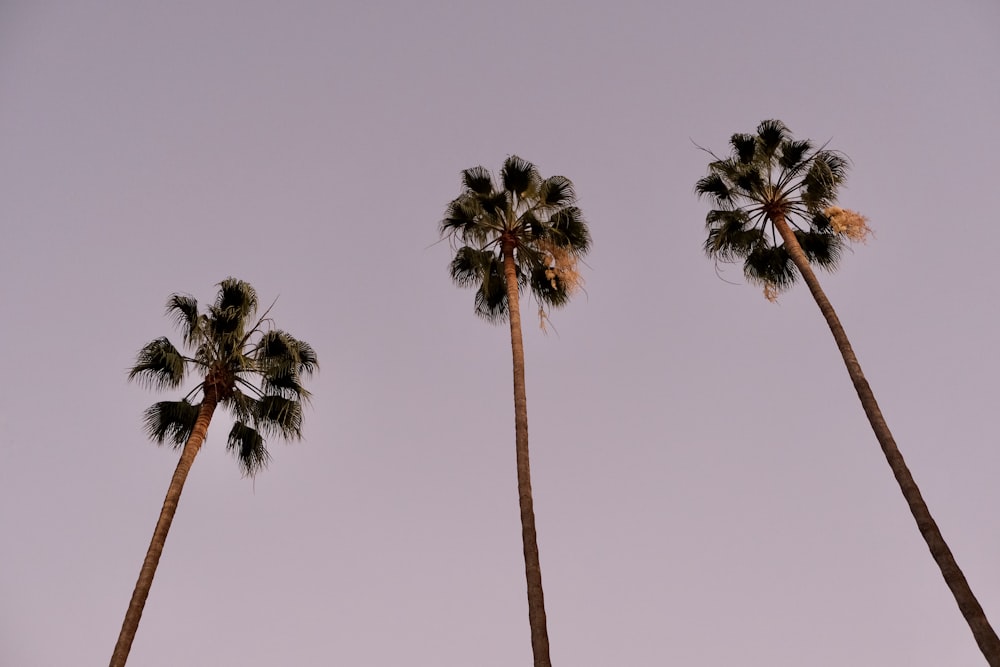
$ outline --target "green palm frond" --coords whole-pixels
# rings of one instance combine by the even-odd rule
[[[504,190],[512,193],[522,198],[527,194],[533,193],[537,188],[540,180],[537,168],[531,163],[513,154],[505,160],[501,170],[501,178]]]
[[[810,262],[824,268],[832,268],[837,266],[843,252],[844,244],[840,237],[823,230],[809,231],[796,230],[795,235],[803,251]]]
[[[748,281],[760,285],[766,286],[770,285],[779,290],[787,289],[793,284],[797,276],[793,262],[784,246],[775,246],[758,245],[746,255],[744,263],[744,274]]]
[[[734,198],[733,193],[729,185],[719,173],[714,172],[696,182],[695,190],[699,197],[707,197],[711,199],[716,206],[724,207],[733,203]]]
[[[498,259],[495,252],[491,250],[481,250],[468,246],[459,248],[450,264],[450,274],[454,282],[461,287],[473,287],[487,280],[496,275],[500,275],[497,267]]]
[[[505,282],[500,271],[491,273],[491,278],[484,281],[476,292],[474,300],[474,307],[477,315],[491,324],[500,324],[507,320],[509,308]]]
[[[812,148],[812,143],[808,140],[789,140],[782,148],[781,154],[778,158],[777,163],[784,170],[793,170],[803,163],[805,158]]]
[[[247,325],[256,312],[258,305],[257,295],[253,287],[246,282],[233,278],[228,278],[219,284],[219,291],[216,301],[209,309],[208,325],[216,345],[220,347],[223,354],[230,353],[242,344]]]
[[[769,162],[774,161],[778,152],[786,142],[790,140],[790,132],[783,122],[779,120],[765,120],[758,125],[756,136],[762,160]]]
[[[707,175],[697,181],[695,188],[697,195],[710,201],[713,207],[706,217],[708,236],[702,248],[710,257],[723,262],[743,261],[746,279],[780,290],[793,284],[798,274],[774,226],[776,218],[788,224],[810,262],[829,270],[834,269],[842,255],[843,241],[823,211],[835,203],[839,189],[845,181],[849,163],[841,153],[816,147],[808,140],[795,140],[787,127],[780,120],[765,120],[759,124],[754,134],[732,134],[729,157],[718,158],[713,153]]]
[[[704,249],[708,255],[724,262],[733,262],[745,257],[756,248],[767,244],[762,229],[749,225],[750,219],[743,210],[730,211],[716,210],[709,213],[709,218],[714,220],[709,226],[709,235],[704,245]]]
[[[576,201],[576,193],[573,183],[565,177],[561,176],[554,176],[546,179],[542,182],[539,189],[538,198],[541,204],[547,208],[570,206]]]
[[[261,369],[266,375],[268,369],[273,367],[282,370],[287,368],[301,374],[312,375],[318,368],[318,360],[314,349],[307,343],[297,339],[286,332],[276,329],[263,333],[254,348],[253,355]]]
[[[301,379],[302,375],[311,376],[318,368],[318,361],[314,350],[309,344],[296,339],[285,331],[273,330],[262,335],[252,353],[256,363],[256,367],[261,377],[263,392],[301,401],[308,401],[310,394],[302,385]]]
[[[738,158],[739,163],[745,165],[751,164],[755,159],[758,146],[756,136],[747,134],[734,134],[731,138],[730,142],[733,148],[734,155]]]
[[[582,255],[589,251],[591,243],[591,238],[588,227],[583,217],[582,210],[575,206],[569,206],[559,210],[551,217],[548,238],[558,245],[571,249],[575,253]]]
[[[247,320],[255,314],[258,307],[258,298],[255,290],[249,283],[235,278],[229,277],[219,283],[219,292],[214,307],[220,311],[236,313],[240,319]]]
[[[455,235],[463,242],[484,243],[486,236],[483,230],[483,209],[475,197],[468,195],[463,195],[449,203],[444,217],[440,224],[440,234],[445,235]]]
[[[188,295],[174,293],[168,300],[166,309],[168,316],[172,316],[177,326],[182,330],[184,345],[196,345],[203,339],[203,318],[199,313],[196,299]]]
[[[253,478],[258,472],[266,467],[271,458],[264,439],[258,431],[237,420],[231,428],[227,442],[227,450],[231,452],[236,456],[244,476]]]
[[[167,338],[161,337],[152,341],[142,348],[137,356],[136,362],[129,372],[128,377],[130,381],[134,380],[145,386],[155,389],[171,389],[179,387],[183,383],[185,372],[185,359]]]
[[[484,166],[478,166],[462,171],[463,186],[470,193],[478,195],[488,195],[496,189],[490,172]]]
[[[248,382],[239,382],[238,384],[245,389],[250,389],[252,396],[238,387],[232,389],[230,393],[222,402],[233,416],[235,420],[240,421],[250,422],[254,421],[258,412],[258,400],[255,396],[260,394],[259,390]]]
[[[279,435],[287,439],[301,439],[302,415],[302,405],[300,401],[277,395],[264,395],[257,403],[256,423],[258,428],[267,435]]]
[[[847,159],[831,151],[823,151],[815,155],[803,181],[802,200],[810,213],[815,213],[835,203],[838,189],[846,180],[848,164]]]
[[[192,404],[186,400],[180,401],[167,401],[155,403],[144,411],[143,416],[144,429],[152,440],[158,444],[167,443],[176,448],[184,445],[193,431],[200,409],[200,404]]]
[[[492,324],[504,322],[508,311],[506,285],[501,258],[494,250],[478,250],[467,245],[458,250],[450,265],[450,271],[453,281],[461,287],[478,287],[474,302],[476,314]],[[523,272],[517,267],[519,286],[525,282]]]

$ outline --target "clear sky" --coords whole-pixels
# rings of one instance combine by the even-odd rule
[[[18,667],[107,664],[177,456],[143,438],[141,411],[162,396],[125,382],[136,351],[152,337],[176,334],[162,309],[172,291],[210,300],[220,279],[233,275],[253,283],[281,326],[315,345],[322,365],[301,444],[272,443],[273,464],[252,482],[225,451],[226,419],[217,419],[189,477],[132,651],[130,665],[509,667],[531,663],[516,494],[509,333],[475,318],[471,294],[449,283],[447,243],[435,244],[443,207],[459,193],[459,171],[480,164],[494,170],[512,153],[574,181],[595,242],[585,270],[586,294],[552,316],[558,335],[538,332],[528,309],[525,330],[533,480],[553,661],[560,666],[957,666],[985,664],[894,483],[819,312],[802,286],[772,305],[731,266],[716,271],[701,251],[707,207],[692,192],[708,161],[693,143],[724,152],[728,137],[770,117],[849,155],[855,164],[840,203],[868,215],[877,237],[844,258],[840,272],[822,277],[923,493],[995,627],[1000,627],[997,253],[1000,237],[994,201],[1000,169],[1000,5],[993,1],[527,2],[71,2],[6,0],[0,6],[0,295],[5,322],[0,367],[0,665]]]

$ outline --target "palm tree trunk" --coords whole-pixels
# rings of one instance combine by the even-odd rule
[[[204,441],[208,427],[216,406],[216,399],[206,396],[203,401],[194,427],[184,447],[172,478],[146,555],[110,662],[110,667],[123,667],[126,663],[165,543],[184,485],[192,464]]]
[[[805,255],[791,229],[783,218],[777,216],[772,220],[782,238],[792,260],[802,276],[827,322],[845,363],[847,370],[873,430],[920,531],[927,545],[990,667],[1000,667],[1000,640],[991,625],[933,518],[896,444],[837,315],[822,289]]]
[[[502,249],[512,347],[515,421],[517,479],[522,531],[522,537],[526,576],[531,640],[535,667],[551,667],[545,610],[530,477],[524,353],[521,329],[517,277],[513,254],[514,244],[508,241],[503,244]]]

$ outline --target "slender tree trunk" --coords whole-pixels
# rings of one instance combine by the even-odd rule
[[[184,447],[167,491],[163,505],[133,593],[124,620],[110,663],[110,667],[123,667],[126,663],[165,543],[184,485],[192,464],[204,441],[208,427],[216,406],[216,399],[206,396],[202,403],[194,428]]]
[[[992,627],[933,518],[896,444],[837,315],[822,289],[805,255],[787,222],[782,217],[774,217],[773,223],[781,236],[792,260],[802,276],[827,322],[845,363],[847,370],[873,430],[920,531],[927,545],[990,667],[1000,667],[1000,639]]]
[[[524,353],[521,329],[517,277],[513,254],[515,245],[508,241],[502,245],[505,280],[507,292],[512,351],[515,418],[517,481],[521,520],[531,638],[535,667],[551,667],[545,608],[531,487],[529,456]]]

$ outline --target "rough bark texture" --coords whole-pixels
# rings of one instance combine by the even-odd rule
[[[519,301],[513,242],[505,242],[502,247],[507,294],[512,351],[515,416],[517,478],[526,576],[531,638],[535,667],[551,667],[548,635],[535,523],[530,476],[524,354],[519,309]]]
[[[163,505],[133,593],[128,608],[110,663],[110,667],[123,667],[126,663],[165,543],[184,485],[192,464],[205,439],[208,427],[216,406],[216,401],[206,396],[202,403],[194,428],[184,447],[167,491]]]
[[[781,236],[792,260],[802,276],[827,322],[845,363],[852,382],[873,430],[922,535],[929,549],[990,667],[1000,667],[1000,639],[992,627],[933,518],[895,442],[838,317],[822,289],[805,255],[786,221],[780,217],[774,217],[773,223]]]

